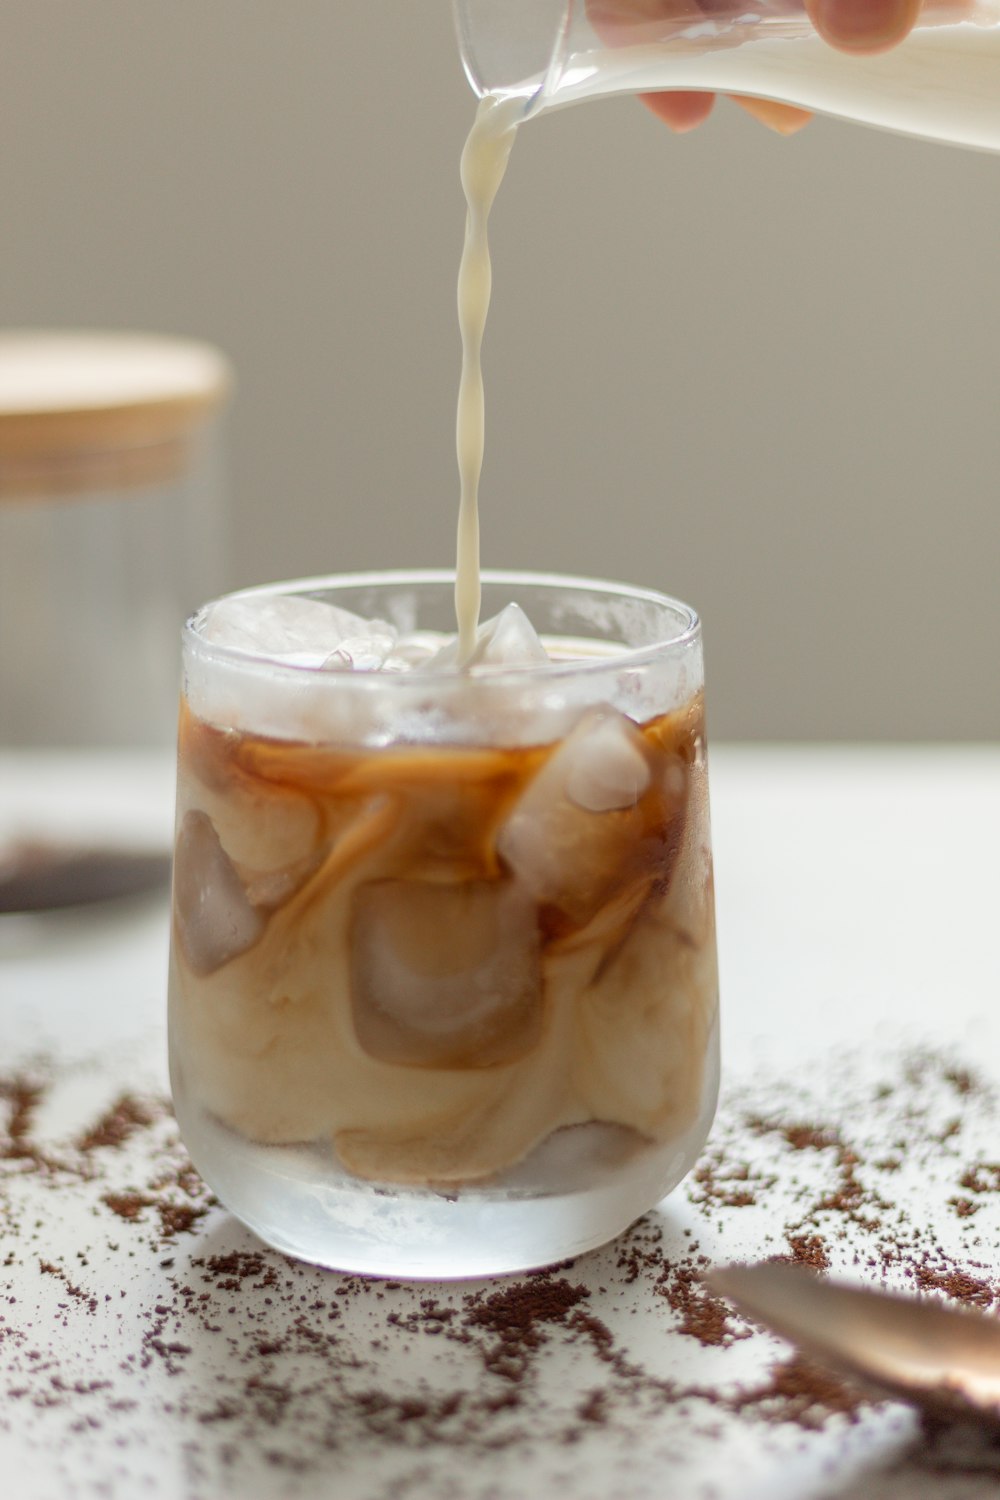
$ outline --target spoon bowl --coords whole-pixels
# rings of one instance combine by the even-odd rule
[[[765,1324],[806,1353],[874,1391],[911,1402],[940,1416],[983,1421],[1000,1430],[1000,1319],[972,1310],[951,1308],[933,1300],[856,1287],[827,1280],[802,1267],[779,1263],[727,1267],[707,1274],[710,1289],[731,1301],[746,1315]]]

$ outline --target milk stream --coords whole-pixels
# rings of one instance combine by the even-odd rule
[[[467,661],[474,648],[480,608],[478,495],[485,443],[485,416],[481,350],[491,293],[492,275],[487,230],[490,210],[504,175],[518,122],[524,116],[521,100],[486,98],[481,102],[462,155],[461,178],[467,204],[466,230],[458,283],[458,310],[462,344],[462,366],[457,411],[456,440],[460,485],[455,594],[459,665]]]
[[[460,490],[455,599],[461,665],[473,650],[480,606],[478,493],[483,461],[485,430],[481,350],[491,291],[491,266],[487,234],[489,213],[502,180],[518,125],[535,112],[606,95],[673,88],[699,89],[756,95],[905,134],[979,148],[1000,150],[1000,25],[965,23],[921,27],[896,49],[871,57],[844,54],[829,47],[815,33],[770,34],[736,46],[700,47],[690,43],[575,52],[543,95],[533,83],[508,94],[483,97],[462,155],[461,175],[467,203],[466,234],[459,275],[458,304],[463,353],[457,419],[457,444]]]

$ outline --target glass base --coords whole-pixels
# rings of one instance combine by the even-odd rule
[[[345,1272],[405,1279],[451,1280],[531,1270],[577,1255],[612,1240],[675,1187],[694,1163],[711,1125],[717,1090],[717,1060],[709,1053],[702,1114],[683,1135],[666,1145],[652,1145],[621,1127],[592,1124],[558,1130],[501,1179],[443,1191],[367,1183],[343,1171],[328,1141],[278,1147],[252,1142],[227,1127],[187,1098],[175,1077],[174,1100],[182,1136],[197,1168],[224,1205],[267,1243],[295,1258]]]

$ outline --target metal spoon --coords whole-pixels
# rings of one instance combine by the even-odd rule
[[[812,1356],[872,1389],[911,1402],[942,1416],[987,1423],[1000,1429],[1000,1319],[975,1311],[954,1309],[931,1300],[857,1288],[826,1280],[801,1267],[777,1262],[717,1269],[705,1277],[711,1288]]]

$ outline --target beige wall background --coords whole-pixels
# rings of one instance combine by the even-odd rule
[[[1000,734],[998,429],[1000,160],[820,120],[788,142],[768,134],[727,103],[699,133],[675,139],[629,100],[579,106],[524,130],[494,217],[495,298],[487,342],[488,452],[483,494],[484,562],[599,573],[672,590],[698,605],[706,624],[712,732],[722,738],[997,738]],[[229,426],[233,583],[327,570],[451,562],[457,497],[452,438],[459,352],[453,301],[463,214],[456,164],[473,103],[459,67],[447,0],[3,0],[0,20],[0,323],[144,328],[207,337],[232,355],[241,385]]]

